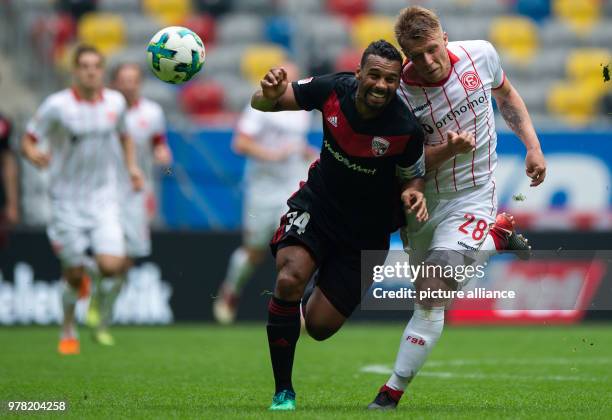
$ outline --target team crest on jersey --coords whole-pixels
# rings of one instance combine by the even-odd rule
[[[390,145],[389,141],[383,138],[379,137],[374,137],[372,140],[372,151],[375,156],[380,156],[384,155],[387,151]]]
[[[111,123],[114,123],[117,119],[117,113],[116,113],[113,111],[108,111],[107,114],[107,116]]]
[[[338,126],[338,120],[337,116],[331,116],[327,118],[327,121],[333,126],[337,128]]]
[[[460,80],[463,86],[468,90],[475,90],[479,88],[481,84],[481,82],[477,74],[473,71],[466,71],[461,75]]]

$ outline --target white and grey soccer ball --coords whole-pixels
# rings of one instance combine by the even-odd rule
[[[188,28],[177,26],[171,26],[163,29],[156,33],[152,38],[147,47],[147,63],[156,77],[165,82],[175,84],[179,84],[189,80],[200,71],[205,59],[205,48],[203,43],[199,36]]]

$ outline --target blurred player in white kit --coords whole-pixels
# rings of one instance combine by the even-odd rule
[[[110,311],[120,288],[125,269],[125,242],[120,221],[118,174],[114,150],[120,140],[131,187],[137,190],[142,188],[143,178],[136,161],[132,141],[127,133],[125,125],[126,101],[120,93],[103,87],[104,58],[98,50],[90,46],[79,46],[75,53],[73,65],[74,86],[51,95],[41,105],[27,127],[27,131],[22,140],[22,149],[26,158],[38,167],[50,167],[50,194],[52,210],[51,220],[47,230],[53,248],[61,261],[64,279],[62,297],[64,317],[58,349],[61,354],[79,354],[80,346],[76,330],[74,311],[77,298],[86,295],[86,272],[94,279],[100,278],[102,307]],[[36,144],[40,141],[50,142],[50,153],[43,152]],[[102,325],[94,334],[98,339],[107,335],[106,325]],[[88,250],[92,250],[94,261],[87,254]]]
[[[164,112],[159,104],[141,96],[142,70],[137,63],[122,63],[111,71],[111,86],[123,94],[127,103],[127,110],[125,118],[127,133],[133,141],[137,163],[143,174],[144,182],[143,188],[138,191],[133,190],[127,181],[129,175],[125,170],[125,165],[120,154],[117,159],[120,175],[120,193],[121,221],[126,243],[127,267],[133,265],[133,260],[149,256],[151,252],[150,224],[155,215],[156,202],[155,193],[155,165],[169,166],[172,162],[172,154],[166,142],[166,128]],[[111,319],[103,319],[113,314],[100,312],[97,289],[92,292],[87,318],[87,324],[94,328],[103,323],[109,323]]]
[[[311,124],[311,114],[307,111],[266,113],[253,109],[249,103],[243,112],[238,123],[232,146],[235,152],[247,156],[247,162],[244,175],[245,191],[243,209],[243,244],[232,253],[225,278],[219,289],[216,299],[213,304],[213,313],[216,320],[223,324],[233,323],[236,315],[240,293],[256,267],[260,264],[267,252],[269,242],[278,225],[279,218],[288,210],[286,202],[288,197],[299,188],[299,183],[307,178],[308,163],[316,159],[319,153],[307,143],[307,134]],[[289,80],[297,80],[299,76],[298,68],[292,63],[286,63],[282,66],[287,70]]]
[[[525,172],[534,187],[543,183],[546,173],[546,162],[536,133],[524,102],[503,71],[498,53],[489,42],[482,40],[449,42],[436,13],[419,6],[402,9],[395,25],[396,38],[409,61],[404,66],[398,95],[414,113],[425,130],[426,183],[425,192],[430,219],[424,223],[408,223],[401,231],[405,248],[427,252],[423,263],[434,265],[468,265],[495,252],[506,250],[527,250],[527,241],[515,233],[513,217],[504,213],[497,215],[497,200],[495,180],[497,138],[492,103],[494,98],[504,120],[526,148]],[[370,405],[369,409],[395,409],[407,386],[421,368],[442,334],[447,299],[417,299],[414,312],[403,333],[393,373]],[[462,285],[453,279],[424,276],[415,281],[416,291],[455,290]],[[474,134],[463,140],[450,130]],[[482,251],[476,257],[472,251]]]

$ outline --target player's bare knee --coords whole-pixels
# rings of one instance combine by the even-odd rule
[[[96,257],[99,269],[102,276],[109,277],[115,276],[119,275],[123,273],[126,267],[126,261],[124,257],[120,257],[105,255]]]
[[[83,267],[79,266],[80,267],[72,267],[64,269],[63,275],[66,281],[74,288],[78,288],[81,286],[81,282],[85,272]]]
[[[279,271],[276,282],[275,295],[282,299],[293,301],[299,300],[303,295],[306,284],[308,279],[301,275],[299,271],[290,265],[287,265]]]

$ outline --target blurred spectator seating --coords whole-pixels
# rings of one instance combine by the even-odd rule
[[[571,124],[579,125],[588,123],[595,117],[601,92],[591,84],[578,81],[562,81],[554,83],[550,91],[548,97],[548,108],[551,113],[559,115],[567,122]]]
[[[191,13],[191,0],[142,0],[142,6],[144,11],[159,20],[164,25],[177,25],[185,20]]]
[[[398,47],[394,34],[394,20],[390,17],[382,15],[363,15],[354,20],[352,28],[352,33],[353,45],[359,49],[364,49],[373,41],[384,39]]]
[[[528,16],[536,21],[540,21],[546,18],[550,15],[550,0],[516,0],[516,11],[520,14]]]
[[[538,29],[536,25],[530,18],[521,16],[505,16],[495,19],[492,23],[491,28],[490,39],[500,52],[504,53],[510,58],[520,62],[527,63],[535,56],[538,48]]]
[[[213,114],[221,112],[223,108],[224,93],[225,87],[212,81],[200,82],[202,81],[195,81],[188,84],[180,90],[179,97],[180,105],[184,112],[191,116],[200,116]]]
[[[211,15],[205,14],[196,14],[188,17],[181,25],[190,29],[200,36],[206,48],[210,48],[214,45],[216,37],[216,28],[215,19]]]
[[[241,71],[244,78],[254,84],[258,84],[262,77],[269,69],[281,65],[287,59],[287,55],[285,51],[282,47],[272,44],[250,45],[245,51],[241,59]]]
[[[327,9],[329,12],[349,18],[355,18],[368,12],[369,5],[367,0],[327,0]]]
[[[63,12],[71,14],[74,18],[78,20],[85,14],[96,10],[96,6],[97,0],[57,0],[56,3],[59,10]]]
[[[34,23],[31,30],[33,41],[38,51],[43,54],[49,54],[47,58],[57,59],[64,51],[67,45],[74,39],[76,32],[76,25],[72,15],[65,13],[59,14],[52,14],[44,16],[40,16]]]
[[[285,16],[275,16],[268,19],[265,26],[265,38],[267,41],[281,46],[288,50],[292,50],[292,39],[294,28],[292,20]]]
[[[601,16],[601,0],[553,0],[552,8],[555,16],[561,20],[569,23],[570,27],[579,34],[585,34],[590,32]]]
[[[251,14],[229,14],[224,16],[217,21],[217,29],[216,33],[218,42],[225,45],[247,44],[260,42],[263,38],[263,21],[260,16]]]
[[[198,11],[206,13],[211,15],[217,17],[231,10],[234,0],[193,0],[195,7]]]
[[[339,72],[343,71],[346,72],[353,72],[359,67],[362,54],[363,50],[353,49],[345,49],[338,55],[334,64],[334,71]]]
[[[141,4],[141,0],[97,0],[97,7],[98,11],[124,14],[125,13],[133,13],[140,12]]]
[[[85,43],[94,45],[101,50],[104,54],[108,54],[124,46],[126,35],[126,30],[124,22],[121,15],[117,15],[108,13],[103,13],[94,12],[86,14],[82,17],[78,24],[78,33],[79,41]]]

